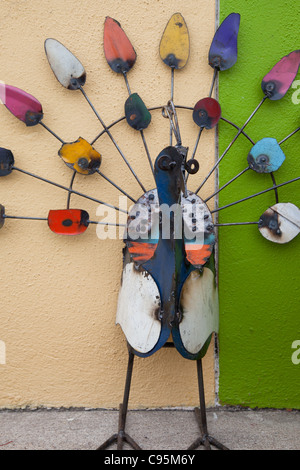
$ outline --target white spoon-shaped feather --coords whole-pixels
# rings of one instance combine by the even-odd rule
[[[62,44],[58,41],[49,37],[45,42],[45,52],[51,68],[58,81],[66,88],[73,90],[77,89],[81,86],[83,86],[86,80],[86,73],[84,68],[80,61]]]

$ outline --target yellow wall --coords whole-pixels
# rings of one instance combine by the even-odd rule
[[[0,407],[51,406],[117,407],[122,398],[127,360],[126,342],[120,328],[115,325],[115,313],[122,266],[122,240],[100,241],[96,235],[96,226],[92,224],[82,236],[66,237],[53,234],[45,222],[7,220],[1,232],[1,302],[0,325],[1,356],[0,367]],[[59,84],[50,70],[44,51],[44,41],[48,36],[58,39],[74,53],[85,66],[87,73],[86,91],[107,125],[122,115],[127,92],[123,78],[113,73],[106,62],[103,51],[103,26],[105,17],[110,16],[118,20],[127,33],[138,55],[137,62],[128,77],[132,92],[139,92],[148,107],[166,104],[170,96],[170,71],[161,61],[158,54],[159,41],[169,17],[178,10],[182,13],[188,25],[191,43],[190,58],[187,67],[175,74],[175,104],[192,106],[209,92],[212,70],[207,63],[208,49],[215,29],[215,2],[211,0],[125,0],[63,0],[6,0],[0,2],[0,80],[23,89],[40,99],[44,110],[44,122],[66,141],[74,141],[80,136],[91,141],[102,129],[80,92],[68,91]],[[149,359],[136,359],[129,407],[192,406],[197,404],[196,364],[185,360],[174,350],[161,350]],[[61,144],[41,127],[27,128],[2,106],[0,110],[0,146],[13,150],[16,166],[68,186],[72,173],[57,155]],[[67,193],[17,172],[1,179],[0,200],[9,215],[47,217],[49,209],[66,208]],[[113,128],[113,134],[148,190],[154,185],[139,134],[122,124]],[[142,194],[140,189],[108,138],[104,136],[94,147],[103,155],[102,171],[136,198]],[[97,198],[117,204],[119,193],[97,175],[85,176],[77,175],[74,188]],[[153,160],[168,142],[169,130],[159,111],[154,111],[151,126],[144,132]],[[201,140],[201,175],[190,178],[191,189],[195,188],[210,167],[215,156],[213,131],[203,133]],[[198,130],[187,110],[179,114],[183,143],[193,149]],[[214,404],[214,354],[212,346],[204,360],[207,404]],[[97,220],[95,203],[73,196],[70,207],[86,209],[93,220]],[[207,194],[212,193],[214,182],[207,185]]]

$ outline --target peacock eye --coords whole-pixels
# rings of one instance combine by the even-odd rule
[[[269,157],[267,155],[261,154],[263,155],[259,155],[257,158],[257,163],[260,164],[265,164],[269,162]]]
[[[159,159],[157,163],[158,166],[161,170],[168,171],[172,170],[177,164],[169,155],[162,155]]]
[[[272,93],[273,92],[275,88],[275,84],[272,82],[268,82],[265,87],[265,88],[268,93]]]

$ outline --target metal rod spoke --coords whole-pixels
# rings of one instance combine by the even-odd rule
[[[4,218],[10,219],[25,220],[29,220],[48,221],[48,218],[43,217],[39,217],[21,216],[12,216],[4,214],[3,217]],[[126,224],[112,223],[107,222],[103,222],[88,220],[87,223],[90,224],[103,225],[107,225],[119,227],[126,227]]]
[[[125,82],[129,95],[131,95],[131,91],[128,80],[127,75],[126,71],[125,73],[124,71],[123,74]]]
[[[125,120],[125,116],[121,116],[123,117],[119,118],[113,122],[109,125],[102,131],[91,141],[91,145],[93,145],[101,136],[107,132],[106,129],[108,130],[120,122],[124,120]],[[176,109],[182,109],[190,111],[193,111],[193,107],[184,106],[180,105],[174,105]],[[223,117],[220,118],[220,119],[236,128],[237,130],[241,129],[238,126],[229,120]],[[164,107],[161,105],[157,106],[148,108],[147,107],[148,111],[153,111],[160,110]],[[242,134],[254,145],[255,143],[242,129]]]
[[[112,127],[122,121],[125,120],[125,116],[122,117],[116,120],[109,125],[95,137],[91,143],[92,146],[104,133],[105,133]],[[164,107],[162,106],[156,106],[154,107],[148,108],[147,107],[148,111],[160,110]],[[176,106],[176,108],[186,109],[188,110],[192,110],[193,108],[182,106]]]
[[[217,69],[214,69],[214,72],[212,81],[210,90],[209,95],[210,98],[212,95],[213,90],[217,76],[217,71],[218,73]]]
[[[279,146],[280,145],[292,136],[297,132],[300,130],[300,127],[299,127],[291,133],[286,137],[279,142]]]
[[[209,178],[224,157],[237,139],[247,125],[267,98],[265,95],[259,104],[251,114],[242,127],[241,127],[236,135],[218,160],[208,174],[204,179],[198,188],[195,192],[196,195],[202,187]]]
[[[171,101],[173,104],[174,96],[174,84],[175,68],[173,67],[171,67]],[[173,129],[171,119],[170,121],[170,144],[172,147],[173,137]]]
[[[71,180],[69,190],[67,201],[67,209],[69,209],[70,205],[71,193],[72,195],[71,191],[73,187],[74,180],[77,172],[75,171],[77,170],[74,170]]]
[[[195,157],[195,156],[200,139],[202,132],[204,128],[205,127],[200,127],[199,131],[194,148],[193,153],[191,159],[194,159]],[[185,179],[185,183],[187,183],[189,177],[189,173],[188,172]]]
[[[46,126],[44,122],[40,121],[39,124],[41,125],[50,133],[58,140],[63,144],[65,144],[65,141],[62,139],[54,132],[47,126]]]
[[[34,174],[22,169],[13,166],[12,169],[23,173],[35,178],[64,190],[70,192],[79,196],[90,200],[114,209],[121,212],[128,214],[128,211],[126,211],[122,209],[92,197],[64,186],[37,175]]]
[[[91,102],[87,95],[81,86],[79,88],[83,95],[103,127],[105,132],[107,133],[116,148],[126,164],[138,183],[144,192],[146,192],[145,188],[137,176],[127,159],[115,140],[109,130]]]
[[[219,223],[213,225],[217,227],[224,226],[232,226],[249,225],[258,225],[259,222],[253,221],[255,222],[245,222],[229,223]]]
[[[144,134],[143,130],[140,131],[140,132],[144,146],[148,160],[153,176],[154,176],[154,169],[153,165],[149,151]]]
[[[3,218],[14,219],[31,220],[38,220],[45,221],[49,220],[47,218],[37,217],[18,216],[12,216],[4,214],[3,217]]]
[[[238,131],[240,128],[238,126],[231,121],[221,116],[220,120],[224,120],[222,121],[226,122],[237,129]],[[243,131],[242,130],[242,134],[250,141],[252,145],[255,145],[255,142]]]
[[[210,199],[221,191],[233,182],[247,171],[251,168],[249,167],[247,167],[238,174],[233,178],[225,184],[210,196],[204,200],[205,203],[210,200]]]
[[[278,190],[277,190],[275,177],[272,171],[271,173],[270,173],[273,184],[275,195],[275,199],[277,204],[279,201]]]
[[[91,145],[94,145],[95,143],[103,134],[107,133],[107,129],[108,130],[115,125],[123,120],[125,120],[125,116],[122,117],[112,123],[108,126],[102,131],[91,141]]]
[[[204,127],[200,127],[196,142],[194,148],[193,153],[191,158],[192,160],[195,156],[197,149],[200,139],[201,135],[203,131]]]
[[[95,221],[88,220],[88,223],[91,224],[102,225],[106,225],[118,227],[126,227],[126,224],[114,223],[107,222]]]
[[[96,172],[107,181],[122,193],[132,201],[135,203],[138,202],[134,199],[127,193],[115,183],[106,176],[98,169],[97,168]]]
[[[214,210],[211,211],[211,213],[214,213],[224,209],[228,207],[233,206],[239,203],[250,199],[257,196],[261,195],[265,193],[273,190],[276,188],[278,188],[296,181],[299,180],[300,180],[300,177],[298,177],[283,183],[277,185],[249,196],[234,202],[218,208]]]

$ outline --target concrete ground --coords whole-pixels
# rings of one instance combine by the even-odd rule
[[[117,432],[118,422],[118,411],[78,409],[70,410],[39,409],[35,410],[14,411],[6,410],[0,411],[0,450],[94,450],[112,435]],[[240,450],[244,449],[253,450],[300,450],[300,410],[261,410],[216,408],[207,410],[208,432],[214,437],[232,450]],[[199,435],[195,416],[193,410],[149,410],[137,411],[129,410],[127,419],[126,432],[145,450],[186,450]],[[114,444],[110,449],[116,449]],[[128,448],[127,443],[123,449]]]

